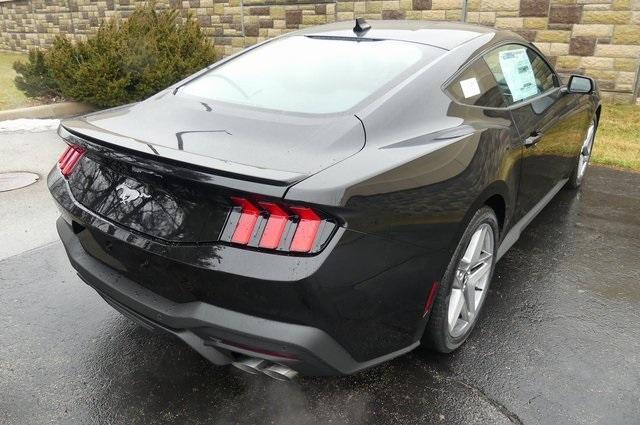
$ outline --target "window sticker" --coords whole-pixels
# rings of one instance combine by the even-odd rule
[[[520,49],[508,50],[499,52],[499,59],[503,74],[512,96],[514,102],[536,95],[539,91],[536,82],[534,73],[528,56],[524,47]]]
[[[476,78],[474,77],[469,79],[461,80],[459,83],[461,87],[464,97],[467,98],[473,97],[479,95],[481,92]]]

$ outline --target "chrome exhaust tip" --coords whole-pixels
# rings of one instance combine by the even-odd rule
[[[286,366],[279,364],[273,364],[268,367],[261,370],[263,373],[272,378],[281,381],[290,381],[294,379],[298,374],[298,372]]]
[[[248,357],[232,363],[232,365],[241,370],[248,373],[253,374],[257,374],[261,372],[272,363],[262,359]]]

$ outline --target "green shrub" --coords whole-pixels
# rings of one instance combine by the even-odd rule
[[[87,102],[97,106],[109,107],[144,99],[202,68],[214,61],[214,50],[191,15],[183,21],[175,10],[156,12],[154,3],[136,9],[127,20],[114,18],[102,24],[94,36],[83,42],[74,42],[62,37],[56,38],[51,49],[47,51],[44,60],[45,66],[55,82],[55,86],[64,97]]]
[[[56,97],[60,95],[59,89],[50,69],[45,62],[45,54],[40,50],[33,49],[29,51],[28,60],[26,63],[19,61],[14,62],[13,67],[17,74],[15,80],[15,84],[18,89],[24,92],[29,97]]]

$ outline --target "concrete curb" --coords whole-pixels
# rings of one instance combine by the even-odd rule
[[[95,110],[95,108],[88,104],[77,102],[63,102],[61,103],[55,103],[44,105],[0,111],[0,121],[17,119],[22,118],[59,118],[87,113]]]

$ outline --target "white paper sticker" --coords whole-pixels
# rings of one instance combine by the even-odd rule
[[[476,78],[475,77],[464,80],[460,80],[460,84],[464,97],[468,98],[479,95],[481,92]]]
[[[514,102],[536,95],[539,92],[530,60],[524,48],[504,51],[499,52],[499,59],[501,68],[506,82],[511,93],[512,98]]]

